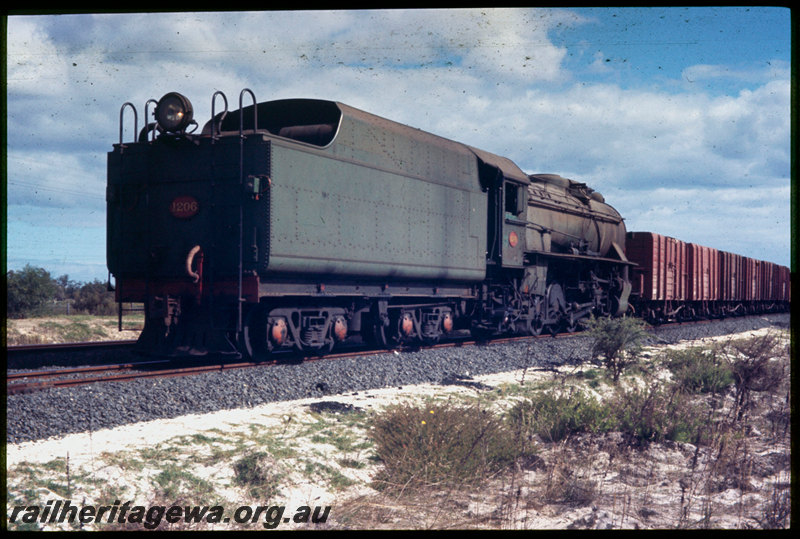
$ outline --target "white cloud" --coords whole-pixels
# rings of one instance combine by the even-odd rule
[[[790,81],[787,63],[773,60],[758,67],[699,64],[685,67],[682,77],[702,82],[723,78],[748,81],[750,88],[735,95],[711,95],[704,84],[646,85],[630,90],[616,84],[591,82],[565,69],[566,47],[554,45],[549,34],[559,25],[584,25],[587,20],[568,10],[423,10],[141,14],[8,18],[8,146],[9,202],[68,206],[80,203],[73,191],[104,194],[105,154],[119,138],[119,107],[127,100],[137,105],[141,127],[144,101],[176,89],[190,97],[201,125],[210,117],[213,91],[225,91],[231,108],[237,108],[240,89],[250,87],[259,101],[289,97],[312,97],[335,100],[511,158],[528,172],[556,172],[596,186],[628,219],[653,228],[704,218],[710,207],[728,227],[736,222],[726,211],[739,206],[761,230],[783,230],[788,203],[790,136]],[[596,67],[613,75],[615,68],[598,52]],[[30,185],[39,185],[47,200],[31,196]],[[652,209],[641,209],[642,200],[658,200]],[[576,54],[583,54],[583,42],[572,46]],[[757,205],[744,199],[757,191]],[[788,252],[781,242],[774,249]]]
[[[765,80],[776,79],[788,79],[790,68],[784,61],[774,60],[757,67],[746,69],[737,68],[726,65],[719,65],[699,64],[686,67],[682,72],[682,78],[690,83],[698,83],[706,81],[721,79],[729,79],[741,81],[759,83]]]
[[[789,205],[791,187],[787,184],[774,187],[711,189],[701,187],[689,188],[659,188],[645,194],[638,192],[615,191],[612,203],[626,218],[626,224],[629,231],[650,231],[740,254],[755,258],[770,260],[787,265],[791,239]],[[784,253],[777,260],[775,253]]]
[[[7,85],[9,96],[19,95],[45,97],[52,94],[64,80],[68,79],[66,64],[52,62],[59,55],[57,50],[40,24],[38,18],[12,18],[8,20],[6,61],[7,71]]]
[[[596,73],[600,73],[604,74],[609,73],[613,71],[608,61],[607,60],[607,56],[601,51],[596,51],[593,55],[593,60],[589,67],[590,72]]]
[[[48,207],[80,207],[86,209],[105,210],[105,155],[63,153],[55,151],[45,152],[33,152],[10,150],[7,155],[7,164],[9,172],[7,183],[7,199],[9,204]],[[42,210],[45,214],[50,210]]]

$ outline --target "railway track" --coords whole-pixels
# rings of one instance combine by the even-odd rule
[[[55,351],[63,350],[82,351],[113,349],[117,349],[129,347],[135,344],[136,340],[120,340],[118,341],[97,341],[87,342],[65,343],[34,344],[26,345],[13,345],[6,348],[10,354],[19,354],[32,352]]]
[[[77,365],[75,358],[80,358],[84,365],[95,365],[120,363],[131,357],[135,340],[126,340],[122,341],[110,341],[25,345],[8,346],[6,350],[7,360],[7,369],[34,369],[57,366],[70,367]]]
[[[403,352],[441,348],[475,346],[486,342],[465,338],[431,345],[389,349],[371,349],[364,347],[356,347],[352,350],[318,356],[302,357],[295,354],[288,354],[265,361],[249,361],[218,363],[209,363],[175,366],[185,362],[164,359],[85,366],[81,367],[7,373],[7,394],[11,395],[65,387],[72,387],[94,383],[121,382],[138,379],[178,377],[236,369],[262,367],[296,361],[310,361],[331,360],[393,352]],[[109,352],[129,351],[136,341],[118,341],[112,342],[36,345],[9,347],[9,356],[18,360],[22,354],[48,354],[58,353],[70,355],[93,354],[99,352]],[[491,339],[490,344],[499,344],[539,339],[562,338],[580,334],[580,332],[533,336],[515,336]],[[694,322],[676,322],[665,324],[660,327],[690,324],[705,323],[709,321],[703,320]]]
[[[424,346],[419,346],[391,349],[371,349],[357,346],[354,350],[309,357],[302,357],[292,354],[264,361],[249,361],[218,363],[208,363],[173,367],[183,362],[168,359],[86,366],[70,368],[37,370],[7,373],[7,394],[12,395],[56,388],[71,387],[95,383],[120,382],[138,379],[178,377],[228,370],[270,366],[295,361],[310,361],[333,360],[393,352],[406,352],[427,349],[476,346],[484,342],[470,339],[464,339]],[[104,347],[102,343],[80,343],[73,345],[32,345],[21,347],[27,353],[59,351],[68,354],[78,354],[96,351],[100,349],[127,350],[135,341],[126,342]],[[571,336],[570,332],[553,336],[493,338],[490,343],[496,344],[546,338]]]
[[[93,383],[118,382],[138,379],[155,378],[164,378],[172,376],[182,376],[249,366],[255,366],[259,364],[224,364],[162,369],[138,370],[144,367],[153,367],[160,364],[171,364],[171,360],[161,360],[136,363],[98,366],[70,369],[61,369],[8,374],[7,394],[11,395],[61,387],[73,387]]]

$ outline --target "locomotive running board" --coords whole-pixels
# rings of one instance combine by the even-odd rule
[[[639,265],[626,259],[621,259],[591,256],[589,255],[578,255],[563,253],[556,253],[541,251],[525,251],[525,258],[530,258],[538,256],[557,259],[572,260],[580,260],[606,262],[608,263],[621,264],[633,267]]]

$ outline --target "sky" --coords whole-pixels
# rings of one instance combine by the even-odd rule
[[[105,183],[107,154],[120,139],[120,111],[124,102],[134,103],[142,126],[145,102],[176,90],[191,99],[200,126],[210,117],[212,94],[221,90],[235,109],[241,89],[250,88],[259,102],[296,96],[333,100],[509,158],[527,173],[556,173],[590,185],[624,216],[628,231],[649,231],[788,266],[790,262],[790,115],[791,13],[786,7],[704,7],[306,11],[9,15],[7,20],[6,269],[22,269],[27,263],[80,282],[108,279],[105,261]],[[123,139],[133,139],[132,120],[128,109]]]

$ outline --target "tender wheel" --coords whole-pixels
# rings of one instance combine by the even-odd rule
[[[440,340],[440,336],[436,335],[438,336],[433,336],[423,337],[422,340],[423,344],[427,346],[432,346],[438,344]]]
[[[401,340],[409,340],[415,336],[415,327],[413,315],[411,312],[402,312],[399,318],[397,326],[397,333]]]
[[[335,344],[332,339],[327,339],[324,344],[315,348],[308,350],[307,352],[318,356],[322,356],[330,353],[333,349]]]
[[[375,344],[384,348],[389,348],[389,343],[387,337],[387,331],[385,326],[384,326],[379,322],[373,326],[373,339]]]

